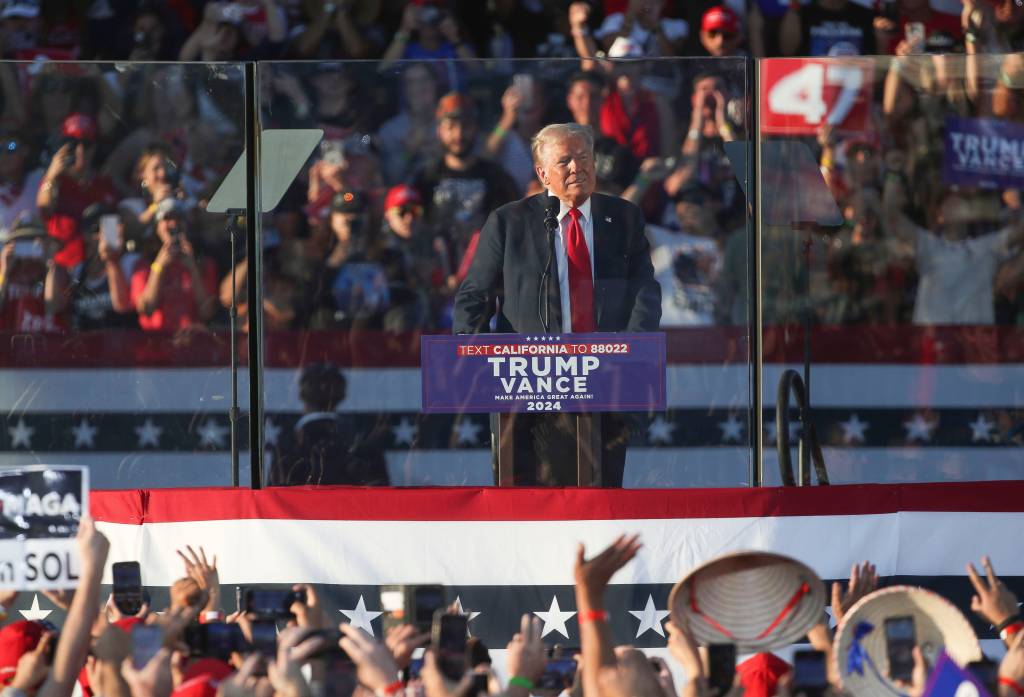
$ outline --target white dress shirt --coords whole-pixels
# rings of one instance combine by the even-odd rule
[[[568,264],[566,244],[569,226],[571,219],[568,214],[570,207],[561,201],[558,216],[559,226],[555,242],[555,254],[560,294],[562,318],[562,331],[567,333],[572,332]],[[589,197],[579,208],[581,215],[579,220],[583,233],[590,260],[591,279],[594,275],[594,259],[593,222],[591,214],[591,201]]]

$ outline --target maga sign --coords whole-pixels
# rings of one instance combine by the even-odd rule
[[[872,62],[848,58],[836,59],[772,59],[759,62],[762,87],[760,94],[761,132],[767,134],[792,135],[814,135],[821,125],[827,123],[840,131],[861,132],[867,130],[872,88],[873,68]]]
[[[426,336],[421,339],[422,409],[424,413],[451,413],[537,411],[583,412],[661,410],[665,408],[665,341],[662,333],[636,334],[597,333],[557,336],[530,336],[505,334],[444,336]]]
[[[0,470],[0,589],[39,590],[71,588],[78,583],[78,556],[76,538],[79,520],[88,510],[88,469],[78,466],[62,466],[34,465]]]

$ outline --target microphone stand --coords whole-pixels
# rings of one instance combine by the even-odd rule
[[[541,293],[538,301],[543,303],[538,312],[545,334],[550,334],[550,305],[549,301],[550,291],[550,284],[549,279],[554,253],[554,247],[555,235],[558,228],[557,211],[557,204],[550,200],[546,207],[544,224],[547,231],[547,243],[548,253],[545,265],[541,277]]]

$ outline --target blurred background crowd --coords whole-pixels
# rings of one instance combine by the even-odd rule
[[[94,0],[5,0],[0,7],[0,50],[7,59],[0,72],[0,332],[61,332],[125,327],[153,331],[226,327],[232,287],[246,288],[245,250],[232,257],[223,216],[206,213],[205,206],[243,149],[244,72],[234,61],[259,60],[258,94],[263,128],[321,128],[326,134],[277,208],[262,221],[264,322],[268,331],[318,329],[446,330],[452,297],[471,262],[480,226],[494,207],[540,190],[530,158],[529,139],[545,123],[574,120],[595,130],[600,189],[635,201],[647,216],[656,272],[663,289],[663,327],[747,323],[749,212],[741,178],[748,168],[728,143],[749,139],[756,108],[748,58],[797,57],[760,63],[760,134],[793,145],[781,159],[765,155],[763,201],[764,322],[797,322],[806,308],[823,324],[1017,324],[1024,316],[1019,189],[1024,187],[1024,56],[1024,9],[1014,0],[727,0],[593,0],[586,2],[519,0],[242,0],[238,2]],[[804,265],[800,254],[806,239],[820,240]],[[837,213],[828,223],[815,211],[824,205]]]

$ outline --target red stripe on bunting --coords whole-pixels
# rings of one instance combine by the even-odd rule
[[[909,511],[1024,512],[1024,482],[995,482],[889,485],[860,485],[801,488],[634,490],[591,489],[306,487],[272,488],[260,491],[226,488],[200,489],[167,489],[91,492],[91,512],[98,521],[127,524],[158,523],[236,519],[272,519],[358,521],[526,521],[727,518],[826,515],[868,515]]]

